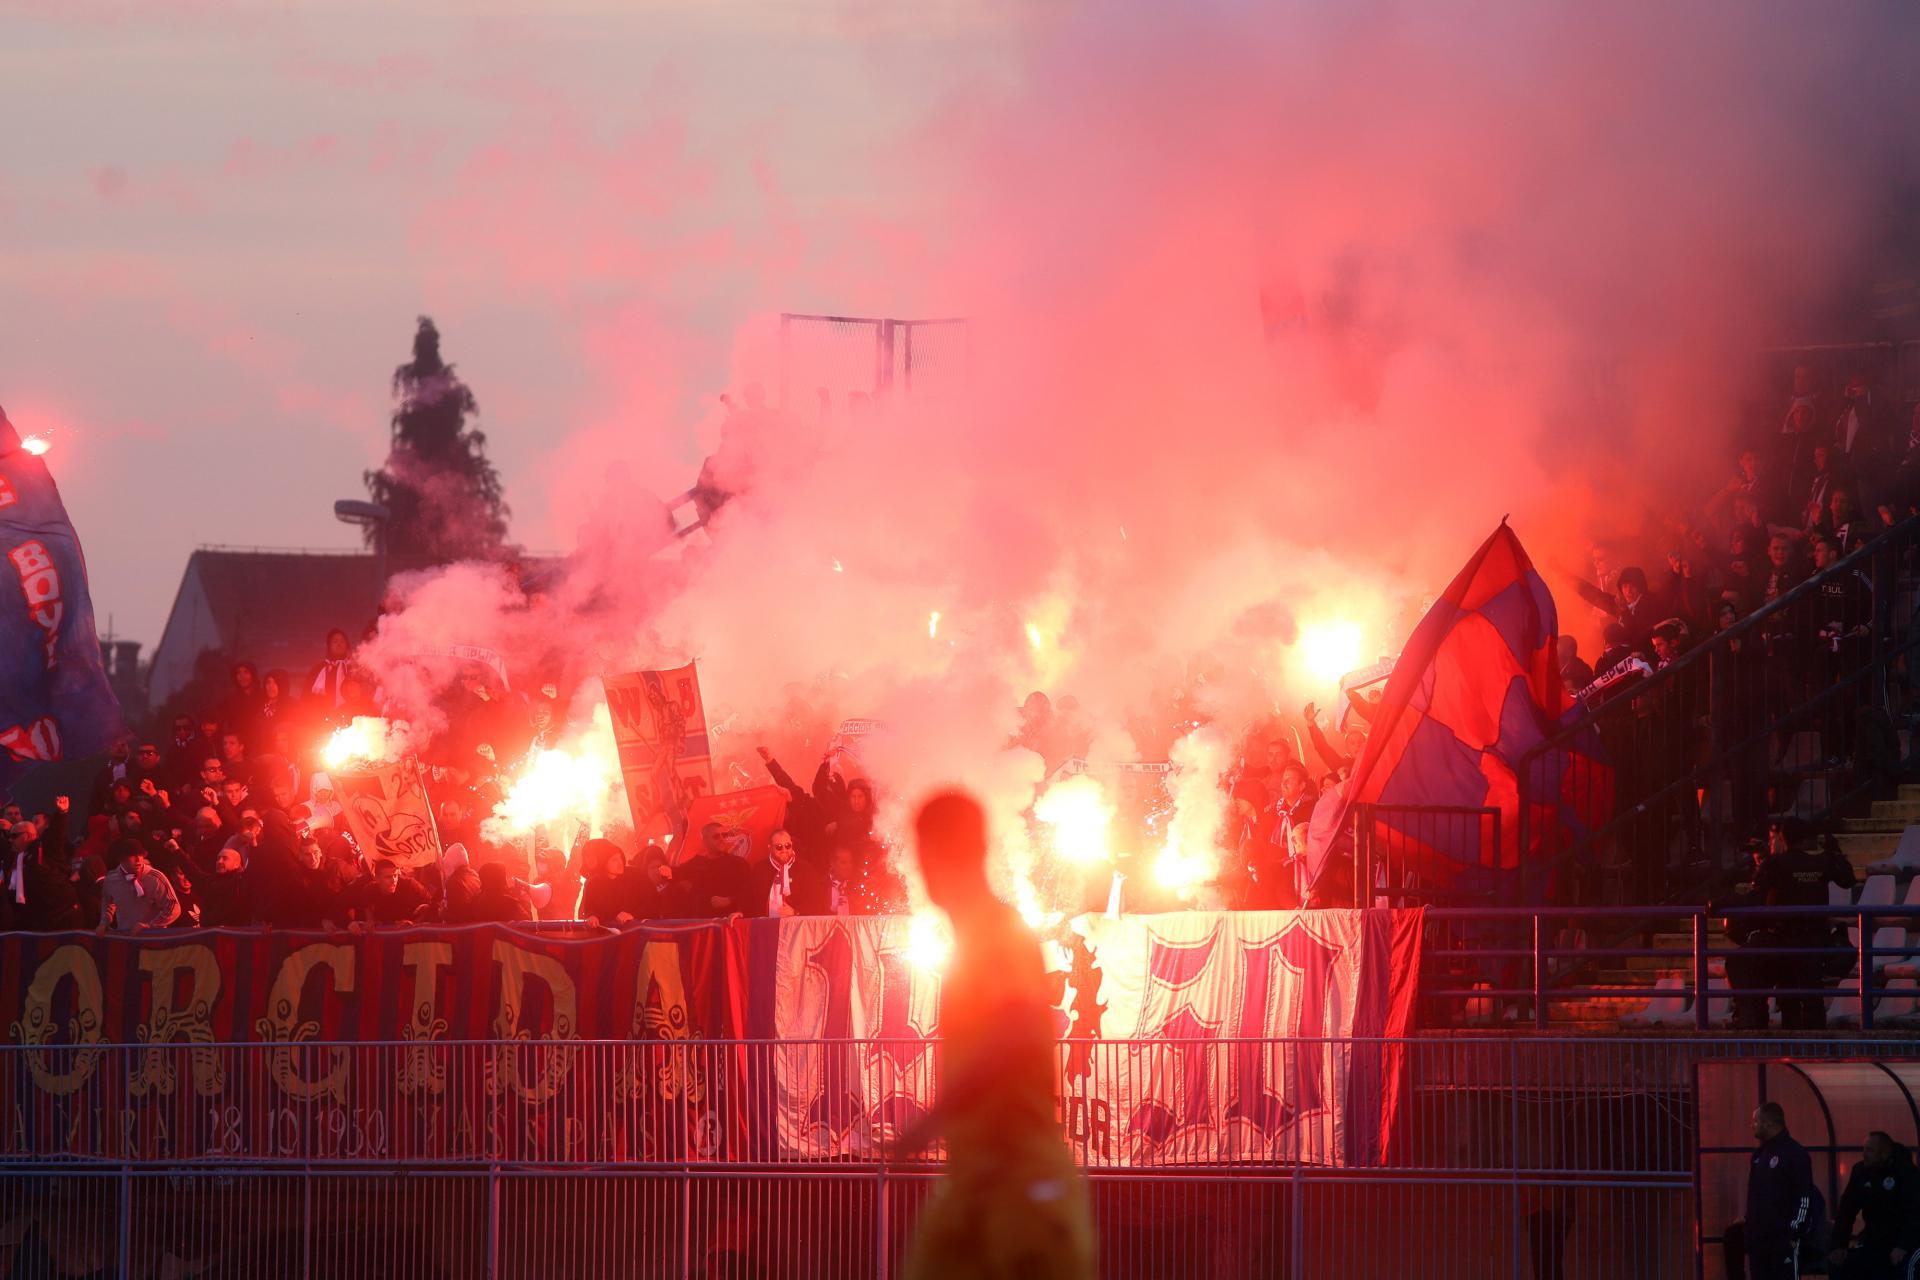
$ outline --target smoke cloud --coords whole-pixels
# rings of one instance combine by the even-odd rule
[[[1663,514],[1695,504],[1728,471],[1761,343],[1857,335],[1820,328],[1913,155],[1920,25],[1910,10],[1748,4],[1659,9],[1368,3],[1316,6],[1100,4],[1016,17],[1004,76],[973,82],[883,152],[910,195],[898,214],[824,211],[869,248],[833,310],[970,316],[966,395],[818,408],[813,370],[791,369],[792,413],[756,402],[781,381],[768,319],[744,323],[733,359],[735,413],[674,421],[670,371],[636,391],[617,328],[655,333],[659,317],[629,317],[603,338],[609,384],[652,414],[617,431],[592,421],[558,447],[554,509],[583,512],[580,542],[561,579],[533,599],[495,571],[464,567],[402,585],[406,604],[366,652],[374,661],[430,643],[498,645],[521,667],[586,674],[695,660],[716,722],[716,773],[759,776],[752,746],[807,750],[791,707],[885,721],[861,757],[889,794],[888,821],[931,786],[961,782],[986,797],[1015,862],[1041,763],[1006,744],[1030,689],[1077,698],[1107,759],[1167,759],[1195,723],[1218,728],[1179,748],[1182,849],[1217,831],[1215,776],[1243,727],[1333,694],[1297,645],[1303,625],[1356,623],[1366,662],[1395,651],[1420,604],[1506,514],[1541,563],[1580,559],[1592,538],[1650,545]],[[743,490],[703,532],[658,554],[664,498],[690,481],[658,444],[692,429]],[[761,296],[816,295],[834,263],[767,258]]]

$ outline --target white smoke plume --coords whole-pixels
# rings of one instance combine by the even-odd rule
[[[1018,19],[1006,78],[968,86],[893,153],[912,194],[900,226],[874,217],[857,281],[887,280],[912,311],[973,317],[966,396],[943,404],[902,397],[860,413],[841,396],[821,415],[806,369],[795,371],[791,414],[757,402],[781,378],[765,323],[743,326],[726,441],[720,443],[723,479],[744,489],[702,533],[659,554],[664,498],[690,481],[656,443],[690,425],[665,418],[629,423],[632,445],[594,424],[561,446],[555,476],[596,478],[552,505],[585,514],[578,550],[560,583],[531,599],[497,571],[461,567],[412,584],[365,654],[392,690],[411,651],[456,643],[499,647],[520,668],[583,674],[699,661],[722,774],[762,740],[785,754],[820,749],[795,726],[797,702],[820,723],[855,714],[886,721],[862,757],[887,794],[889,826],[932,786],[961,782],[985,797],[1015,862],[1041,766],[1005,746],[1029,690],[1075,697],[1095,734],[1178,764],[1173,841],[1197,859],[1223,821],[1217,781],[1245,725],[1331,699],[1331,680],[1299,644],[1306,627],[1353,624],[1362,664],[1391,652],[1428,595],[1507,513],[1539,562],[1577,558],[1588,539],[1664,538],[1658,516],[1693,502],[1727,470],[1757,344],[1803,336],[1870,234],[1891,174],[1912,171],[1919,39],[1911,10],[1755,5],[1601,11],[1586,5],[1476,10],[1383,2],[1333,6],[1076,5]],[[766,267],[762,296],[818,295],[831,262]],[[851,288],[834,310],[879,312]],[[672,403],[653,387],[633,403]]]

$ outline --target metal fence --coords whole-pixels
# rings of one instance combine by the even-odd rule
[[[879,1144],[858,1155],[803,1143],[726,1156],[687,1146],[615,1156],[588,1143],[516,1158],[486,1139],[432,1153],[403,1150],[396,1136],[418,1131],[423,1095],[400,1089],[422,1063],[420,1043],[348,1045],[130,1045],[0,1050],[16,1103],[0,1148],[0,1276],[573,1277],[887,1276],[897,1272],[918,1211],[940,1170],[939,1158],[905,1159]],[[1695,1074],[1700,1064],[1792,1054],[1798,1060],[1912,1055],[1907,1044],[1881,1042],[1459,1037],[1394,1040],[1071,1042],[1061,1045],[1062,1086],[1131,1059],[1200,1066],[1196,1115],[1224,1130],[1236,1067],[1249,1053],[1373,1055],[1396,1062],[1405,1083],[1389,1142],[1367,1158],[1338,1165],[1301,1157],[1313,1148],[1281,1132],[1263,1151],[1147,1160],[1069,1116],[1063,1126],[1088,1172],[1104,1276],[1676,1277],[1694,1274],[1697,1162]],[[641,1091],[640,1112],[687,1121],[697,1103],[678,1079],[752,1079],[765,1055],[785,1049],[842,1052],[866,1060],[930,1051],[926,1042],[640,1043],[567,1043],[577,1078],[614,1081],[637,1062],[658,1072]],[[37,1149],[57,1096],[62,1124],[104,1124],[118,1143],[145,1123],[109,1109],[112,1091],[165,1070],[199,1139],[218,1149],[187,1159],[156,1146],[56,1152]],[[443,1098],[486,1079],[504,1054],[545,1054],[554,1046],[519,1042],[428,1045],[428,1064],[442,1067]],[[475,1133],[523,1130],[567,1098],[476,1089]],[[33,1073],[69,1070],[80,1052],[96,1054],[88,1084],[68,1095],[48,1095]],[[310,1092],[314,1074],[340,1068],[339,1051],[354,1062],[345,1091]],[[219,1106],[221,1097],[258,1094],[263,1128]],[[219,1072],[220,1094],[197,1095],[195,1073]],[[587,1132],[604,1123],[582,1102],[574,1117]],[[1912,1118],[1889,1116],[1885,1125],[1903,1135]]]
[[[1903,762],[1899,733],[1888,708],[1909,705],[1912,657],[1920,639],[1915,627],[1915,570],[1920,567],[1920,517],[1912,517],[1656,672],[1626,671],[1615,684],[1589,695],[1583,713],[1520,760],[1519,847],[1535,853],[1526,866],[1526,900],[1637,902],[1669,900],[1735,864],[1741,839],[1760,833],[1771,815],[1817,820],[1891,784]]]
[[[1819,1003],[1817,1019],[1872,1030],[1920,1022],[1920,907],[1859,905],[1841,907],[1735,908],[1716,913],[1705,907],[1518,909],[1440,908],[1426,913],[1421,976],[1424,1027],[1529,1024],[1540,1031],[1560,1021],[1676,1026],[1706,1031],[1732,1023],[1738,1001],[1781,1001]],[[1747,935],[1743,945],[1715,932],[1717,919]]]
[[[1501,888],[1515,884],[1514,877],[1497,875],[1491,869],[1500,865],[1501,813],[1494,807],[1362,804],[1352,806],[1356,904],[1400,907],[1463,899],[1482,902],[1497,901]],[[1435,875],[1444,868],[1444,883]],[[1477,876],[1473,868],[1487,868]]]

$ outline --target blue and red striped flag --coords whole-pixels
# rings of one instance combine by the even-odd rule
[[[27,450],[6,415],[0,410],[0,550],[8,570],[0,580],[0,686],[0,790],[39,763],[86,757],[105,749],[124,732],[121,709],[105,673],[95,628],[85,563],[78,540],[46,464]]]
[[[1347,838],[1348,815],[1355,804],[1495,808],[1502,814],[1497,847],[1482,838],[1476,824],[1397,821],[1391,808],[1378,818],[1392,826],[1393,847],[1437,887],[1456,884],[1463,874],[1511,871],[1539,853],[1520,849],[1520,792],[1516,771],[1525,756],[1556,731],[1566,704],[1556,656],[1557,613],[1551,594],[1514,533],[1503,522],[1476,552],[1414,630],[1394,668],[1362,754],[1337,803],[1317,806],[1311,830],[1308,870],[1317,880],[1338,841]],[[1563,797],[1555,794],[1538,797],[1546,812],[1534,814],[1533,831],[1544,830]]]

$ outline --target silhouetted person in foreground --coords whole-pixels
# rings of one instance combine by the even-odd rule
[[[924,805],[916,821],[920,863],[929,896],[951,919],[955,945],[942,991],[941,1030],[944,1042],[934,1109],[905,1139],[912,1150],[944,1137],[947,1149],[946,1170],[917,1223],[904,1272],[907,1280],[1004,1277],[1021,1280],[1075,1280],[1095,1276],[1094,1241],[1087,1190],[1064,1140],[1056,1116],[1056,1049],[1039,947],[1016,913],[995,897],[985,877],[987,843],[983,815],[977,803],[960,793],[941,793]]]

